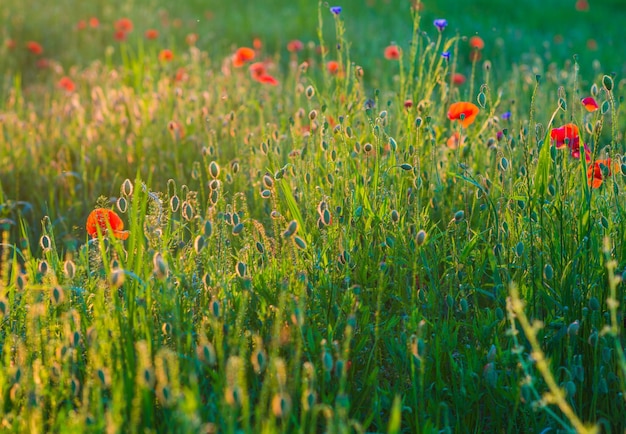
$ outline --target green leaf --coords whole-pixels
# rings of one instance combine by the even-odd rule
[[[400,432],[401,424],[401,401],[400,396],[396,395],[393,402],[392,407],[391,413],[389,421],[388,432],[390,434],[395,434]]]

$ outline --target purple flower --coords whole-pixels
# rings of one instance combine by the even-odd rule
[[[448,24],[446,19],[435,19],[433,23],[434,25],[440,32],[444,30]]]
[[[330,7],[330,10],[333,14],[338,15],[341,13],[342,9],[342,7],[340,6],[332,6],[334,7]]]
[[[445,60],[449,60],[450,58],[450,53],[449,51],[445,51],[441,53],[441,55]]]
[[[511,117],[511,112],[509,111],[507,111],[505,112],[501,115],[501,118],[504,120],[509,120]]]

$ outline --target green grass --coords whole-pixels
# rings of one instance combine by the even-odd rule
[[[0,120],[0,423],[6,432],[422,432],[582,432],[591,425],[612,433],[626,430],[626,362],[623,349],[623,276],[626,271],[624,117],[622,110],[624,55],[617,52],[619,17],[626,14],[618,2],[594,2],[589,13],[577,12],[568,1],[558,10],[532,0],[519,8],[494,1],[475,2],[461,9],[449,0],[426,5],[421,17],[392,2],[346,2],[338,18],[316,2],[234,2],[227,9],[222,2],[183,2],[175,8],[158,2],[54,3],[43,9],[12,1],[3,11],[2,35],[19,41],[16,49],[0,48],[3,82]],[[261,58],[280,83],[276,87],[255,82],[246,68],[232,68],[231,53],[261,37]],[[86,232],[87,215],[97,206],[116,210],[130,234],[126,241],[107,235],[109,228],[90,238]],[[574,122],[591,153],[589,163],[551,144],[551,129]],[[466,128],[446,118],[451,102],[472,101],[481,106],[476,120]],[[112,40],[112,23],[123,15],[133,19],[135,29],[124,44]],[[285,43],[294,38],[320,45],[320,36],[329,52],[323,58],[312,45],[296,56],[286,52]],[[487,43],[480,62],[471,64],[466,37],[478,33]],[[614,163],[597,167],[604,179],[599,189],[588,186],[587,165],[609,157]],[[43,41],[48,68],[36,68],[38,58],[22,48],[27,40]],[[382,49],[394,40],[403,50],[401,61],[385,61]],[[100,29],[73,30],[76,22],[94,15],[100,19]],[[579,99],[593,94],[602,109],[588,114]],[[322,61],[337,59],[344,74],[329,75]],[[58,89],[58,80],[67,74],[76,84],[75,92]],[[431,23],[435,17],[447,17],[450,26],[440,35]],[[454,133],[462,134],[464,145],[453,150],[446,145]],[[172,63],[157,60],[162,47],[175,51]],[[455,70],[468,77],[461,87],[450,84]],[[161,31],[156,42],[142,38],[148,27]],[[195,48],[184,43],[189,32],[199,34]],[[597,40],[598,51],[585,49],[589,37]],[[564,44],[553,45],[553,34],[563,34]],[[449,64],[439,54],[445,49],[453,53]]]

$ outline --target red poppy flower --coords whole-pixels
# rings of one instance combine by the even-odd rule
[[[451,149],[456,149],[465,144],[465,137],[462,137],[459,132],[455,132],[455,133],[451,135],[448,139],[446,143],[447,147]]]
[[[581,100],[582,104],[583,104],[587,111],[592,112],[597,111],[599,107],[597,103],[593,97],[586,97]]]
[[[259,76],[254,78],[257,81],[261,83],[268,84],[274,86],[276,86],[280,83],[274,77],[268,74],[263,74]]]
[[[326,66],[329,73],[335,75],[333,74],[337,74],[339,71],[339,64],[337,61],[333,60],[329,61],[328,61]]]
[[[593,165],[588,166],[587,172],[588,184],[592,188],[599,188],[602,184],[605,178],[611,175],[611,158],[600,160],[595,161]]]
[[[580,158],[580,140],[578,127],[575,124],[570,123],[551,130],[551,138],[555,143],[556,148],[561,149],[567,146],[570,150],[571,156],[574,158]],[[583,145],[586,160],[590,162],[590,151],[586,144]]]
[[[182,67],[177,70],[174,78],[176,82],[186,81],[187,80],[189,76],[185,68]]]
[[[65,76],[59,80],[58,85],[61,88],[69,92],[73,92],[75,89],[75,84],[69,77]]]
[[[287,45],[287,50],[290,52],[294,53],[303,50],[304,46],[303,42],[299,40],[291,40]]]
[[[413,105],[413,101],[410,99],[408,99],[404,101],[404,107],[407,109],[411,108]]]
[[[587,0],[577,0],[575,4],[575,7],[577,11],[582,11],[580,12],[588,11],[589,9],[589,4]]]
[[[384,55],[385,59],[390,60],[398,60],[400,57],[400,49],[395,45],[391,45],[387,47],[386,47],[384,51]]]
[[[169,49],[164,49],[160,51],[159,56],[158,56],[160,61],[165,62],[169,62],[173,60],[174,56],[173,52]]]
[[[256,79],[257,78],[261,76],[266,74],[266,70],[265,65],[263,62],[254,62],[256,63],[252,63],[249,67],[249,71],[252,77]]]
[[[26,47],[30,52],[36,55],[40,55],[44,52],[42,45],[37,42],[33,41],[29,41],[28,43],[27,41]]]
[[[467,127],[474,122],[476,117],[479,112],[479,108],[474,104],[470,102],[457,102],[450,105],[447,115],[450,120],[457,120],[461,123],[462,127]]]
[[[98,28],[100,25],[99,19],[95,17],[91,17],[89,20],[89,24],[91,28]]]
[[[598,49],[598,45],[595,39],[591,38],[587,40],[587,48],[592,51],[594,51]]]
[[[253,45],[254,49],[259,50],[262,48],[262,42],[260,38],[257,37],[253,39]]]
[[[461,85],[465,83],[466,82],[466,78],[463,74],[459,73],[455,73],[452,77],[452,83],[455,85]]]
[[[551,139],[555,141],[555,145],[557,149],[563,149],[566,145],[572,147],[574,143],[579,141],[579,129],[575,124],[569,123],[558,128],[551,129]]]
[[[469,39],[469,43],[470,47],[476,50],[481,50],[483,49],[485,45],[483,39],[479,36],[473,36]]]
[[[17,44],[15,40],[13,39],[8,39],[5,41],[5,45],[8,50],[14,50]]]
[[[84,20],[79,20],[76,25],[76,29],[79,30],[84,30],[87,26],[87,22]]]
[[[145,31],[144,35],[146,39],[153,40],[158,38],[159,34],[158,30],[154,29],[149,29]]]
[[[130,33],[133,29],[133,23],[130,19],[126,18],[121,18],[114,23],[114,29],[119,32]]]
[[[123,31],[119,31],[119,30],[114,32],[114,39],[119,42],[125,41],[127,37],[127,33]]]
[[[242,67],[246,63],[254,59],[255,55],[254,50],[248,47],[240,47],[235,53],[232,58],[233,66],[237,68]]]
[[[124,240],[128,238],[129,232],[124,230],[124,224],[120,217],[113,211],[105,208],[97,208],[90,213],[87,219],[86,226],[86,230],[89,236],[93,238],[97,237],[99,229],[101,234],[106,235],[110,229],[115,237]]]

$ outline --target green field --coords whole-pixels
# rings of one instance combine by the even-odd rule
[[[622,44],[626,7],[621,0],[507,2],[493,0],[424,2],[368,0],[329,4],[313,1],[142,1],[50,2],[5,0],[0,15],[0,432],[360,433],[509,432],[626,432],[626,357],[624,353],[626,250],[626,117],[621,106],[626,85],[626,50]]]

